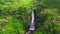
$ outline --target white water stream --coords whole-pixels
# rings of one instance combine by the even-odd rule
[[[32,11],[32,19],[29,30],[35,30],[35,26],[34,19],[34,11]]]
[[[35,30],[35,28],[34,17],[34,11],[32,9],[32,18],[29,29],[28,28],[29,31],[25,33],[27,34],[32,33],[30,32]]]
[[[39,2],[39,0],[36,0],[34,6],[33,10],[32,10],[32,18],[29,29],[28,28],[29,31],[24,34],[30,34],[32,30],[33,32],[35,29],[35,21],[34,23],[35,20],[34,11],[33,11],[35,9],[36,9]]]

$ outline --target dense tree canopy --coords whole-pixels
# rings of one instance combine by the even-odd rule
[[[0,10],[1,10],[5,9],[16,10],[20,7],[24,8],[28,8],[33,7],[34,3],[34,0],[28,0],[30,1],[26,0],[0,0]]]
[[[0,34],[24,34],[26,30],[30,23],[31,19],[31,14],[32,8],[34,8],[36,0],[0,0]],[[37,6],[35,10],[37,15],[36,17],[37,17],[36,21],[37,25],[37,29],[35,30],[34,34],[60,34],[60,3],[59,5],[60,1],[60,0],[37,0],[38,2],[38,4],[36,4]],[[28,12],[29,11],[31,12]]]

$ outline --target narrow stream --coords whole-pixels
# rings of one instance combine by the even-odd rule
[[[32,9],[32,18],[31,22],[29,26],[29,28],[27,32],[24,34],[33,34],[33,32],[35,29],[34,17],[34,11]]]
[[[33,10],[37,9],[37,6],[39,2],[39,0],[36,0],[34,6],[34,8],[32,10],[32,19],[27,32],[24,34],[34,34],[34,32],[36,27],[35,24],[36,26],[35,22],[36,18],[35,20],[36,16],[35,11]]]

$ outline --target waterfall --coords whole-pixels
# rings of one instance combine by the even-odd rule
[[[29,28],[27,32],[24,34],[33,34],[33,33],[35,29],[35,16],[36,18],[35,14],[36,15],[34,10],[38,9],[37,8],[38,2],[39,4],[39,0],[36,0],[34,4],[34,7],[32,9],[32,18],[31,22],[29,26]]]
[[[32,18],[29,29],[28,30],[26,33],[26,34],[30,34],[32,30],[33,32],[35,29],[34,17],[34,11],[32,9]]]
[[[32,11],[32,19],[29,30],[35,30],[34,18],[34,11]]]

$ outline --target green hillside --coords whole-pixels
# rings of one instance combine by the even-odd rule
[[[36,0],[0,0],[0,34],[25,34],[26,30],[29,25],[31,20],[31,16],[32,8],[34,8],[34,3],[35,5]],[[37,17],[36,21],[37,25],[36,29],[37,28],[34,32],[34,34],[60,34],[60,0],[37,0],[39,1],[37,6],[35,10],[36,10]]]

